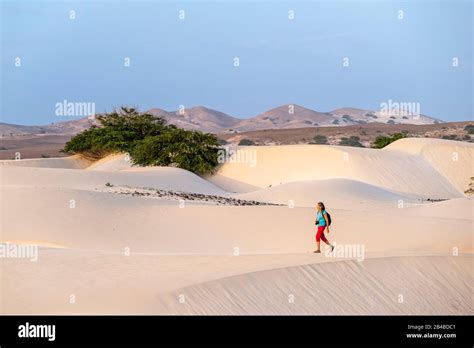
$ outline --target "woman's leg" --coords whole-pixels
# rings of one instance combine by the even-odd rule
[[[318,231],[316,236],[316,240],[317,248],[316,252],[320,252],[320,240],[323,240],[327,245],[331,247],[331,253],[334,249],[334,246],[328,241],[324,234],[325,226],[318,226]]]
[[[324,234],[324,233],[323,231],[320,237],[320,239],[328,245],[331,245],[329,241],[327,239]]]
[[[318,226],[318,228],[316,236],[316,241],[317,247],[316,251],[319,251],[320,249],[320,241],[322,235],[324,239],[325,238],[323,233],[324,229],[324,226]]]
[[[331,247],[331,253],[334,249],[334,246],[330,243],[326,237],[325,238],[324,232],[323,233],[322,231],[320,238],[322,240],[329,246]],[[319,245],[318,243],[318,247],[319,249]],[[323,232],[324,230],[324,229],[323,227]]]

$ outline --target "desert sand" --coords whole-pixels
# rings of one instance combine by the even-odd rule
[[[473,200],[464,193],[474,175],[474,145],[456,141],[412,138],[399,140],[381,150],[335,146],[305,145],[239,147],[243,154],[250,151],[257,157],[254,165],[232,161],[221,165],[215,174],[203,178],[182,169],[157,167],[139,168],[131,166],[124,154],[113,155],[94,163],[79,157],[0,161],[1,211],[0,243],[5,246],[38,245],[38,261],[16,257],[0,257],[0,313],[9,314],[473,314]],[[327,237],[337,245],[334,253],[312,254],[315,247],[314,204],[323,200],[333,220],[331,233]],[[212,200],[188,200],[132,194],[143,188],[269,203],[279,205],[241,206],[232,203],[220,205]]]

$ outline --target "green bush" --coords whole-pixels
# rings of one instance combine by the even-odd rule
[[[255,145],[255,144],[252,140],[248,139],[241,139],[238,145],[244,146],[248,146]]]
[[[347,146],[360,147],[364,147],[360,142],[360,137],[356,136],[350,136],[349,138],[345,137],[342,137],[339,142],[339,145]]]
[[[114,152],[129,152],[134,146],[136,141],[141,140],[148,136],[160,135],[164,130],[176,127],[167,125],[163,118],[144,113],[139,113],[135,108],[129,108],[123,107],[118,110],[111,113],[98,116],[99,126],[94,126],[78,134],[65,144],[64,151],[72,153],[81,153],[90,157],[99,158]]]
[[[99,126],[94,126],[74,136],[65,146],[64,152],[84,154],[89,157],[100,158],[112,153],[121,152],[129,152],[133,164],[144,166],[156,165],[163,166],[174,166],[201,174],[212,172],[217,165],[219,146],[217,137],[212,134],[205,134],[201,132],[180,129],[173,125],[168,125],[163,118],[140,112],[133,108],[123,107],[119,110],[98,117]]]
[[[217,138],[211,134],[206,134],[196,131],[192,131],[180,129],[171,129],[158,136],[151,136],[137,142],[130,154],[133,163],[142,166],[174,166],[200,174],[211,173],[218,164],[218,154],[219,146]]]
[[[314,144],[327,144],[327,137],[322,135],[317,135],[312,139],[314,140]]]
[[[469,124],[465,126],[464,128],[465,132],[466,130],[468,134],[474,134],[474,124]]]
[[[395,133],[395,134],[387,136],[377,136],[374,142],[372,147],[374,148],[378,148],[379,149],[384,147],[395,141],[406,137],[406,133]]]

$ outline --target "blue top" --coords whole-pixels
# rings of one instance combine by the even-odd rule
[[[322,213],[318,211],[317,216],[316,218],[318,222],[318,226],[325,226],[326,224],[325,217],[324,219],[324,214],[326,214],[328,213],[324,210]]]

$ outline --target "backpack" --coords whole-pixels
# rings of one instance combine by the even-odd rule
[[[326,211],[328,223],[328,226],[331,226],[332,220],[331,219],[331,215],[327,212]]]

